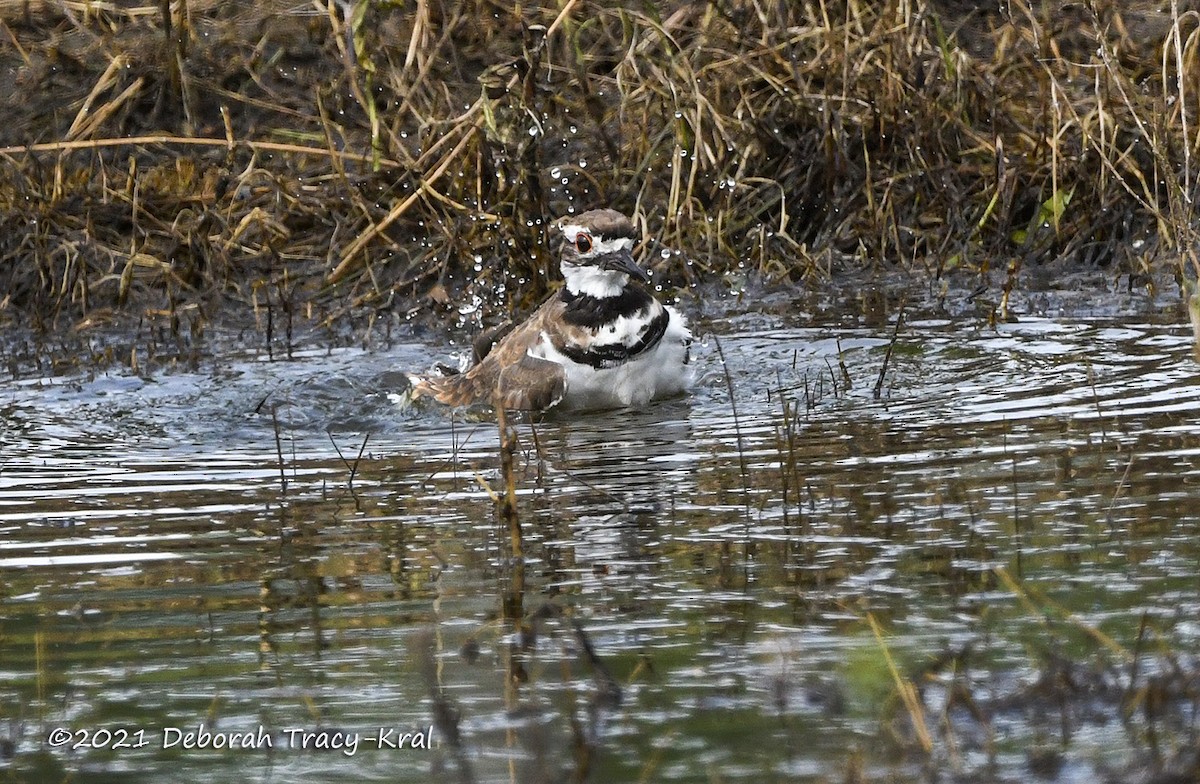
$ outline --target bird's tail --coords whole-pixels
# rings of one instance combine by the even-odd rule
[[[406,410],[412,406],[417,399],[426,394],[425,389],[425,380],[419,376],[405,372],[404,376],[407,382],[406,386],[398,391],[388,393],[387,398],[402,411]]]
[[[445,374],[424,377],[408,374],[409,387],[402,396],[407,400],[401,405],[408,406],[425,397],[431,398],[440,403],[456,407],[489,400],[495,385],[495,373],[479,372],[478,368],[473,368],[471,372]]]

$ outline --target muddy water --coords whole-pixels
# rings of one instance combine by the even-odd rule
[[[283,363],[247,352],[184,371],[18,379],[0,387],[0,781],[570,781],[820,781],[856,774],[916,782],[953,772],[977,779],[1081,781],[1182,764],[1176,753],[1195,747],[1195,676],[1200,637],[1200,382],[1186,327],[1144,319],[1029,319],[992,329],[971,320],[913,319],[888,351],[893,329],[749,315],[709,325],[698,349],[696,394],[636,412],[518,423],[515,466],[526,567],[517,567],[493,497],[502,490],[495,423],[428,410],[397,411],[386,397],[400,367],[426,367],[442,346],[303,352]]]

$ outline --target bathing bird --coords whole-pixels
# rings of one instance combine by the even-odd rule
[[[554,407],[573,410],[597,410],[644,406],[653,400],[686,392],[691,382],[690,349],[692,337],[683,317],[673,308],[662,304],[644,287],[651,277],[636,262],[631,253],[638,235],[631,220],[613,209],[597,209],[557,220],[552,227],[565,284],[522,323],[489,330],[475,340],[475,363],[459,374],[410,378],[412,400],[428,397],[453,407],[491,402],[508,410],[543,411]]]

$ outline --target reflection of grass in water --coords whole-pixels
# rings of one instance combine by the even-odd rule
[[[849,703],[862,713],[876,718],[880,716],[882,707],[896,696],[899,672],[895,670],[891,652],[883,638],[872,616],[868,615],[871,637],[860,635],[853,637],[840,672],[845,680],[846,691]]]
[[[1200,705],[1197,664],[1174,650],[1145,614],[1126,645],[999,570],[1003,583],[1019,600],[1007,610],[1000,604],[980,620],[981,637],[931,658],[926,652],[912,657],[902,671],[892,667],[883,639],[873,657],[869,650],[851,657],[846,669],[850,694],[873,694],[889,718],[890,740],[901,748],[930,755],[933,761],[959,770],[965,751],[982,750],[991,758],[1005,754],[1023,756],[1029,769],[1052,775],[1077,751],[1140,776],[1144,766],[1168,776],[1195,776],[1200,767],[1193,750],[1199,738],[1193,718]],[[1081,731],[1092,726],[1117,735],[1100,748]],[[878,627],[868,614],[867,622],[878,634]],[[888,683],[880,660],[887,662]],[[903,637],[892,637],[893,644],[902,644]]]
[[[748,489],[731,454],[711,456],[723,473],[699,492],[689,513],[648,512],[625,531],[652,555],[636,562],[646,580],[593,580],[586,590],[573,587],[588,563],[551,564],[544,541],[570,537],[572,516],[594,512],[595,496],[553,493],[517,496],[530,566],[525,583],[515,584],[500,553],[508,529],[477,524],[491,507],[481,492],[466,498],[445,475],[416,489],[409,477],[430,475],[429,466],[412,460],[327,461],[340,472],[327,491],[345,504],[304,505],[327,490],[289,464],[288,512],[254,518],[271,554],[286,550],[270,575],[275,593],[264,637],[298,662],[280,671],[283,686],[307,693],[310,682],[301,665],[310,661],[333,688],[311,696],[332,718],[380,681],[395,684],[408,677],[416,647],[407,636],[366,632],[438,625],[447,642],[424,667],[441,672],[439,684],[449,699],[436,710],[512,727],[513,745],[496,742],[499,733],[463,734],[463,754],[500,755],[541,748],[550,759],[584,741],[592,769],[618,781],[663,772],[766,778],[793,759],[818,760],[827,772],[863,764],[847,747],[865,740],[867,770],[891,769],[894,749],[924,755],[911,727],[914,710],[898,695],[897,684],[915,687],[934,743],[928,768],[954,771],[959,752],[996,749],[1007,772],[1033,739],[1041,749],[1027,761],[1042,770],[1084,745],[1087,715],[1128,716],[1131,748],[1159,748],[1165,766],[1175,741],[1171,703],[1188,689],[1186,668],[1172,681],[1164,661],[1174,654],[1148,629],[1140,644],[1127,616],[1098,624],[1116,648],[1091,631],[1086,612],[1105,605],[1101,583],[1044,590],[1061,608],[1027,586],[1070,568],[1062,553],[1040,554],[1063,538],[1046,516],[1022,513],[1024,601],[991,595],[983,606],[958,607],[956,598],[1005,584],[995,571],[971,572],[980,562],[1006,562],[1007,529],[999,526],[964,546],[967,522],[937,508],[940,501],[917,500],[912,521],[937,533],[913,535],[886,495],[888,470],[832,474],[847,498],[874,491],[881,500],[838,517],[807,507],[802,524],[781,534],[764,518],[771,540],[755,540],[756,524],[744,533],[741,493],[758,492],[766,513],[779,501],[779,474],[756,469],[774,453],[789,456],[792,482],[838,460],[804,442],[818,428],[793,426],[793,441],[745,434],[742,446],[754,487]],[[842,610],[838,642],[854,637],[843,661],[825,665],[831,676],[809,689],[801,666],[789,697],[839,687],[851,709],[849,717],[776,697],[755,663],[725,662],[722,653],[740,653],[770,623],[803,631],[829,609]],[[930,593],[890,595],[859,587],[847,604],[829,591],[869,566],[888,544],[909,548],[896,564],[902,589],[920,583]],[[624,701],[596,722],[590,712],[605,688],[567,621],[542,616],[541,598],[551,591],[594,638],[593,654],[623,689]],[[377,575],[387,536],[406,538],[406,570],[388,590],[411,589],[412,599],[350,612],[373,597],[358,581]],[[975,647],[940,650],[920,627],[921,616],[976,612],[981,614]],[[879,539],[797,575],[791,570],[811,531]],[[1139,673],[1125,698],[1112,660],[1118,648],[1143,652]],[[214,655],[211,672],[190,663],[179,670],[189,679],[237,683],[228,660]],[[636,637],[625,637],[626,621],[661,622],[665,629],[645,631],[644,657],[635,654]],[[463,627],[473,627],[475,662],[463,664],[454,654]],[[1109,489],[1094,512],[1099,520],[1128,462],[1110,461]],[[1164,521],[1162,530],[1129,543],[1153,555],[1172,526]],[[115,634],[87,646],[102,663],[122,640]],[[883,638],[896,666],[869,632],[868,611],[889,629]],[[531,466],[512,474],[521,491],[542,480]],[[238,578],[254,577],[263,564],[237,557]],[[336,680],[365,659],[373,671],[364,679]],[[466,474],[495,470],[489,455],[475,455]],[[278,480],[266,479],[263,494],[274,506],[281,500]],[[524,613],[498,611],[515,589]],[[1000,438],[1007,430],[982,428],[966,438]],[[405,683],[406,701],[417,704],[427,692]],[[207,715],[211,707],[186,701],[189,715]],[[1049,493],[1052,487],[1023,478],[1021,487]],[[570,558],[573,542],[558,541],[556,556]],[[997,493],[1008,499],[1007,473],[1000,471]],[[1007,501],[991,514],[1006,522],[1012,508]],[[170,672],[159,672],[146,682],[171,685]],[[162,604],[180,609],[187,598],[178,594]],[[1187,575],[1163,584],[1190,589]],[[705,509],[718,496],[732,509]],[[991,724],[1006,728],[991,747]],[[996,479],[984,471],[972,490]],[[435,574],[447,583],[431,589],[426,582]],[[845,426],[838,433],[873,436]],[[944,499],[944,487],[923,490]],[[353,476],[357,490],[341,492]],[[887,450],[884,440],[864,448]],[[311,645],[312,659],[296,654]],[[436,513],[438,524],[418,519]],[[976,566],[954,565],[965,556]]]
[[[1080,692],[1062,688],[1063,678],[1088,677],[1097,646],[1102,659],[1112,654],[1127,661],[1126,649],[1113,638],[1042,596],[1037,603],[1003,570],[996,571],[1002,583],[1019,598],[1022,611],[1014,619],[1033,620],[1046,632],[1045,615],[1051,612],[1080,634],[1071,647],[1057,646],[1062,651],[1074,650],[1078,661],[1032,654],[1024,664],[1014,661],[1010,648],[1000,669],[987,656],[963,649],[929,660],[927,652],[907,652],[899,664],[872,613],[865,614],[863,622],[873,636],[850,648],[838,673],[841,686],[836,688],[862,716],[873,717],[890,745],[906,754],[929,758],[933,765],[961,771],[964,751],[978,747],[980,735],[988,757],[1022,752],[1031,770],[1057,771],[1070,747],[1070,731],[1056,742],[1036,718],[1045,699],[1055,699],[1065,722],[1093,721],[1077,717],[1091,707],[1096,691],[1084,685]],[[693,770],[687,761],[699,754],[726,765],[751,764],[768,773],[788,758],[777,746],[764,745],[764,737],[781,741],[779,717],[773,719],[763,705],[747,709],[745,685],[733,681],[724,697],[719,688],[690,700],[679,692],[657,694],[656,681],[669,680],[672,670],[694,668],[696,651],[691,646],[651,649],[634,663],[621,656],[608,663],[638,684],[648,671],[655,676],[635,693],[636,704],[623,706],[629,711],[660,710],[679,715],[655,725],[647,742],[636,743],[634,757],[642,759],[641,780],[649,780],[661,771]],[[1031,735],[1023,740],[997,743],[993,721],[1003,714],[1024,724]],[[883,759],[870,753],[865,760],[854,752],[839,758],[849,776],[860,776],[862,766],[883,763]],[[1001,686],[1001,682],[1012,669],[1039,674],[1033,686]],[[622,764],[600,762],[600,768],[619,778]],[[1107,706],[1111,717],[1120,716],[1122,700],[1114,697]],[[703,616],[695,619],[697,631],[714,626]],[[795,733],[797,722],[789,716],[787,732]],[[828,736],[829,724],[811,728]],[[621,758],[628,759],[632,750],[625,744]],[[940,704],[931,694],[946,695]],[[903,637],[893,641],[903,647]]]

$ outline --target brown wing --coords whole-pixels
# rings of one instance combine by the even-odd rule
[[[562,398],[566,389],[566,376],[564,367],[558,363],[526,354],[516,363],[503,368],[500,373],[497,386],[498,404],[507,410],[530,411],[543,411],[557,404]]]
[[[457,375],[417,380],[413,388],[413,397],[430,396],[444,404],[456,406],[490,403],[499,386],[505,408],[527,410],[544,408],[557,402],[565,385],[565,376],[556,381],[552,378],[563,370],[555,363],[528,356],[528,351],[539,342],[546,324],[560,319],[563,305],[558,296],[552,296],[526,321],[505,334],[475,365],[465,372]],[[522,385],[527,385],[528,393],[522,391]],[[542,402],[543,406],[533,406],[534,402]]]
[[[472,342],[473,353],[472,364],[478,364],[490,353],[493,348],[512,332],[516,325],[511,321],[506,319],[502,322],[481,332]]]

